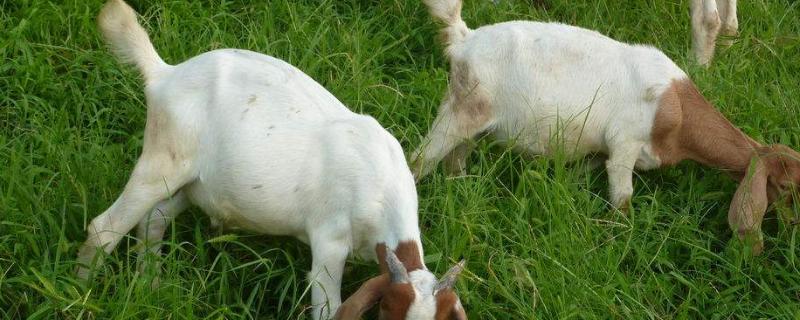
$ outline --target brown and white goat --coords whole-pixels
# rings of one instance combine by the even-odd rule
[[[449,91],[427,136],[420,147],[410,156],[417,180],[427,175],[442,159],[449,173],[463,173],[475,136],[488,132],[500,141],[510,142],[515,149],[532,154],[551,154],[556,150],[563,150],[573,159],[596,153],[605,154],[612,205],[621,208],[627,206],[633,192],[632,177],[634,168],[643,170],[672,165],[687,159],[730,172],[742,180],[730,206],[728,221],[739,238],[754,238],[753,248],[759,253],[763,245],[759,228],[768,204],[800,182],[800,154],[785,146],[761,144],[748,137],[733,125],[705,99],[685,73],[662,52],[652,47],[618,42],[594,31],[563,24],[515,21],[469,29],[460,16],[461,0],[424,0],[433,16],[445,23],[443,33],[451,69]]]
[[[148,108],[142,153],[122,193],[107,210],[93,219],[87,228],[88,237],[78,254],[78,276],[87,279],[101,251],[111,252],[125,235],[138,225],[137,237],[143,242],[142,251],[158,252],[167,224],[194,203],[222,227],[261,234],[293,236],[310,245],[312,257],[310,280],[313,319],[330,319],[338,311],[337,319],[354,319],[374,304],[381,302],[381,315],[386,319],[467,319],[454,290],[455,278],[464,266],[461,262],[439,280],[425,267],[418,223],[418,202],[414,181],[398,141],[371,117],[353,113],[319,84],[294,66],[276,58],[245,50],[225,49],[204,53],[177,65],[168,65],[158,55],[132,9],[121,0],[110,0],[98,17],[101,31],[118,56],[137,65],[145,78],[145,93]],[[341,307],[340,288],[346,260],[349,254],[377,261],[383,274],[369,281]]]

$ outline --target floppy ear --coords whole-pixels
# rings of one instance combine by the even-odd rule
[[[757,153],[753,157],[746,173],[733,197],[729,210],[728,217],[729,225],[740,240],[755,241],[752,243],[753,249],[753,254],[758,255],[763,248],[763,241],[761,233],[761,222],[768,206],[767,184],[769,171],[764,162]]]
[[[389,286],[390,282],[389,274],[383,274],[383,275],[375,277],[367,281],[352,295],[340,306],[334,318],[337,320],[358,320],[366,311],[379,302],[382,297],[384,289]]]

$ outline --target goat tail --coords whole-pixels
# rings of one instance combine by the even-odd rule
[[[115,54],[123,61],[135,64],[141,71],[146,80],[150,79],[156,73],[168,65],[160,57],[153,46],[148,35],[142,26],[138,23],[136,12],[127,4],[122,0],[109,0],[102,9],[98,17],[98,25],[105,39]]]
[[[462,0],[422,0],[428,8],[431,15],[445,24],[445,27],[441,30],[445,45],[447,46],[449,51],[450,45],[462,42],[470,30],[462,19],[461,16]]]

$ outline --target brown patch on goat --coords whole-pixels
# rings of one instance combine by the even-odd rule
[[[661,160],[663,166],[675,164],[685,159],[690,159],[709,166],[736,172],[744,172],[750,163],[750,159],[759,144],[747,136],[734,126],[717,110],[705,99],[689,79],[674,81],[668,89],[661,95],[657,112],[655,118],[651,137],[654,150]]]
[[[255,103],[257,100],[257,96],[255,95],[250,95],[248,99],[247,104],[251,105]]]
[[[451,111],[455,114],[456,121],[461,132],[474,132],[492,119],[493,113],[488,97],[485,93],[478,80],[471,73],[469,66],[466,62],[454,61],[451,65],[449,95]]]
[[[380,307],[381,319],[388,320],[400,320],[404,319],[412,302],[414,301],[415,297],[413,286],[408,283],[400,284],[394,283],[387,286],[384,292]],[[424,268],[420,252],[416,242],[412,241],[401,241],[393,251],[406,268],[407,272],[410,272]],[[382,243],[377,245],[376,250],[379,261],[380,267],[382,273],[388,274],[388,267],[386,261],[386,251],[388,247]]]
[[[436,313],[434,319],[437,320],[448,320],[452,319],[461,320],[466,320],[467,318],[464,310],[459,305],[459,299],[453,290],[449,289],[445,289],[436,293]]]
[[[415,241],[401,241],[394,250],[395,254],[407,269],[407,273],[424,268],[424,265],[422,261],[420,251]],[[376,252],[381,272],[384,273],[388,273],[388,267],[386,263],[386,254],[387,246],[383,243],[376,244]]]
[[[784,145],[776,144],[765,147],[759,149],[759,155],[763,161],[768,172],[769,176],[768,194],[770,203],[777,200],[781,193],[787,191],[796,186],[800,185],[800,153]],[[786,205],[791,205],[793,201],[793,197],[787,197],[786,201]]]
[[[342,304],[337,312],[335,319],[353,319],[357,319],[372,306],[380,300],[380,307],[381,319],[388,320],[401,320],[405,318],[410,306],[415,298],[414,287],[409,283],[391,283],[386,260],[387,249],[392,251],[383,243],[378,243],[375,248],[381,271],[381,276],[370,279],[355,293]],[[420,252],[415,241],[402,241],[393,251],[409,272],[424,268]]]
[[[181,130],[180,125],[175,123],[175,119],[170,112],[158,106],[148,104],[147,114],[144,133],[142,152],[137,163],[137,168],[139,162],[152,165],[140,166],[142,167],[137,174],[147,172],[149,176],[160,181],[166,176],[172,176],[175,172],[179,171],[182,166],[181,162],[190,158],[196,147],[196,142],[192,137],[188,136]]]
[[[409,309],[415,298],[415,292],[413,286],[409,283],[394,283],[387,286],[383,293],[383,298],[380,305],[380,319],[385,320],[401,320],[405,319]]]
[[[730,226],[740,239],[752,238],[753,254],[759,254],[764,246],[760,234],[761,222],[769,204],[800,184],[800,153],[782,145],[763,146],[746,135],[733,125],[705,99],[689,79],[679,81],[673,81],[670,87],[661,95],[651,137],[654,150],[661,160],[663,166],[675,164],[685,159],[690,159],[706,165],[726,170],[740,180],[740,184],[732,200],[728,218]],[[786,201],[791,203],[791,197]]]

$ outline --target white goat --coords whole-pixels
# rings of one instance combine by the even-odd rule
[[[99,15],[100,28],[110,45],[120,57],[137,65],[145,78],[145,92],[148,106],[143,151],[121,195],[105,212],[93,219],[88,228],[88,239],[79,251],[79,277],[88,278],[100,250],[111,252],[125,234],[138,224],[138,237],[146,250],[157,252],[167,224],[191,204],[197,205],[224,227],[271,235],[291,235],[310,245],[313,257],[309,279],[312,283],[313,319],[331,318],[339,308],[339,319],[354,319],[380,300],[383,315],[392,319],[434,319],[434,315],[447,315],[446,319],[466,319],[465,314],[453,289],[456,277],[464,263],[459,263],[440,281],[424,266],[417,212],[417,197],[413,179],[399,143],[372,118],[351,112],[320,85],[295,67],[275,58],[246,50],[224,49],[202,54],[176,66],[167,65],[158,55],[132,9],[121,0],[110,0]],[[364,258],[377,260],[384,274],[369,281],[340,308],[340,285],[346,259],[350,253]]]
[[[690,9],[693,40],[693,52],[698,63],[705,66],[709,64],[713,57],[716,44],[716,40],[721,31],[722,35],[733,37],[738,35],[737,0],[691,0]],[[532,2],[541,7],[546,6],[547,0],[537,0]],[[727,46],[733,43],[731,39],[724,39],[722,44]],[[492,0],[494,4],[498,4],[500,0]]]
[[[621,43],[593,31],[561,24],[518,21],[501,23],[470,30],[460,16],[461,0],[425,0],[433,16],[445,23],[443,33],[451,69],[449,91],[427,136],[420,147],[411,154],[412,167],[418,179],[426,175],[443,159],[448,173],[463,173],[466,159],[472,149],[472,139],[481,133],[488,132],[501,141],[512,142],[516,149],[533,154],[550,154],[560,149],[573,159],[595,153],[608,154],[607,165],[612,205],[621,208],[627,207],[633,191],[632,169],[649,169],[675,164],[687,158],[732,172],[739,177],[745,177],[735,195],[729,211],[729,223],[741,238],[754,236],[756,254],[762,247],[760,225],[768,202],[800,181],[800,154],[782,145],[763,146],[738,130],[707,102],[684,72],[659,50],[651,47]]]

